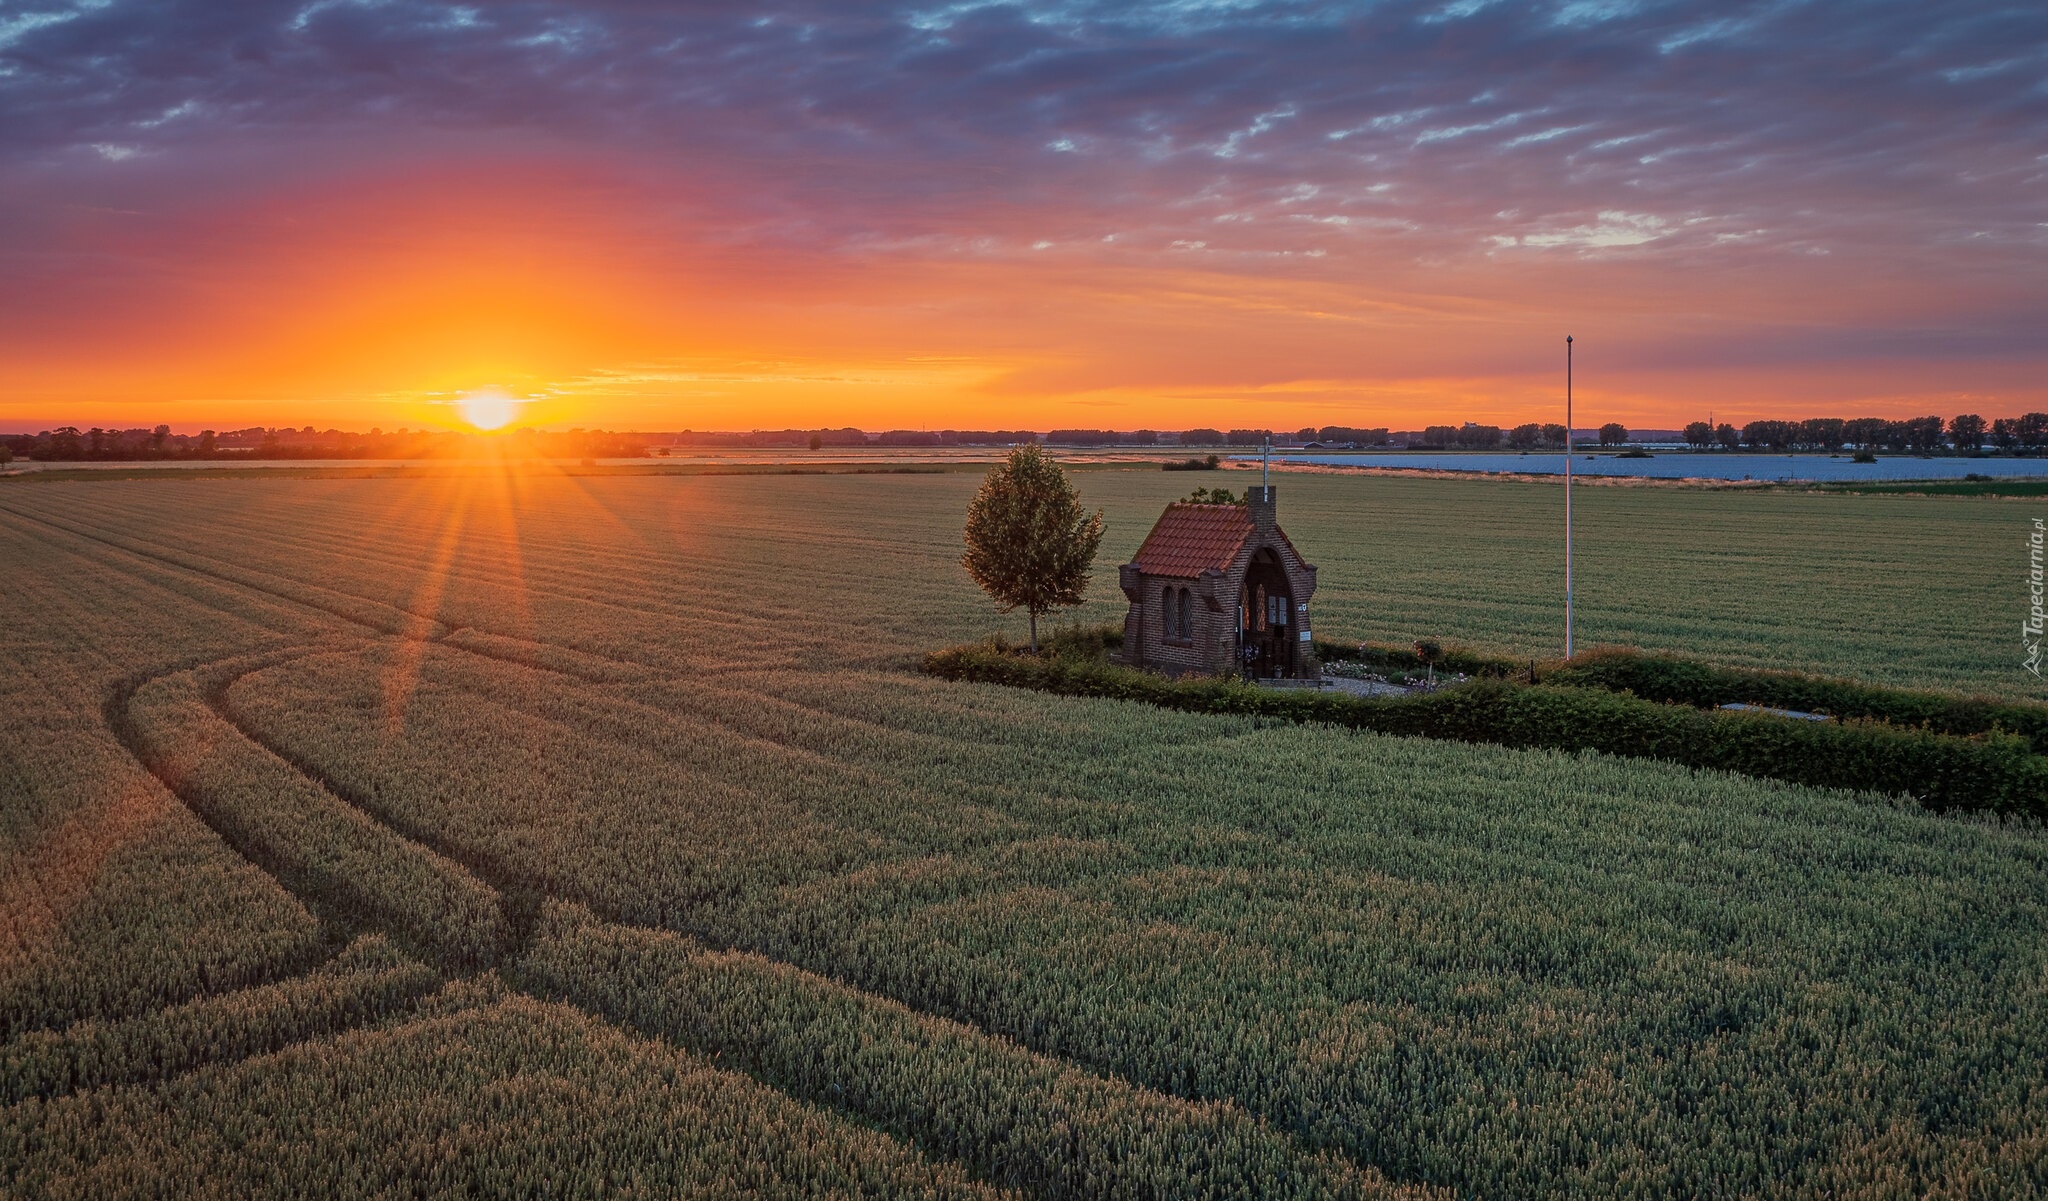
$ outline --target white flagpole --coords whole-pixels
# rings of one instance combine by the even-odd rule
[[[1567,347],[1567,405],[1565,474],[1565,588],[1566,594],[1565,655],[1568,660],[1573,656],[1573,603],[1571,495],[1573,442],[1571,393],[1572,389],[1572,351],[1573,339],[1569,334],[1566,339]]]

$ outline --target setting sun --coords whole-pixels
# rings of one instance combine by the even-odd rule
[[[504,390],[496,388],[484,388],[464,394],[458,402],[465,421],[480,430],[496,430],[510,423],[517,414],[519,402]]]
[[[2043,1196],[2048,1176],[2048,0],[1802,4],[1754,0],[848,0],[787,4],[441,0],[0,0],[0,945],[0,1197],[418,1192],[846,1193],[1081,1201],[1112,1195],[1435,1198]]]

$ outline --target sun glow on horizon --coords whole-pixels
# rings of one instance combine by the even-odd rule
[[[466,393],[457,401],[464,420],[479,430],[491,431],[500,429],[512,422],[519,412],[519,401],[503,389],[488,387]]]

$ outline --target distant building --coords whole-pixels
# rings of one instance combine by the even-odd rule
[[[1168,506],[1131,562],[1120,566],[1119,583],[1130,602],[1121,657],[1126,664],[1171,675],[1245,673],[1257,678],[1318,680],[1320,671],[1311,640],[1309,603],[1316,586],[1317,568],[1305,562],[1276,522],[1275,487],[1252,487],[1244,504],[1175,503]]]

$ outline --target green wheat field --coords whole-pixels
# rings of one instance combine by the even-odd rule
[[[937,681],[913,670],[923,651],[999,632],[1021,638],[1023,617],[997,614],[956,562],[973,474],[685,476],[476,472],[408,478],[7,481],[0,507],[0,1195],[101,1198],[205,1188],[220,1195],[903,1196],[2022,1197],[2048,1190],[2048,843],[2038,828],[1935,816],[1896,798],[1817,790],[1636,760],[1405,739]],[[2048,695],[2018,664],[2031,500],[1590,486],[1577,491],[1579,640],[2018,700]],[[1539,658],[1562,650],[1561,491],[1552,483],[1278,474],[1280,522],[1320,573],[1319,638],[1447,642]],[[1082,622],[1122,616],[1114,575],[1169,499],[1242,476],[1089,469],[1073,478],[1109,526]]]

